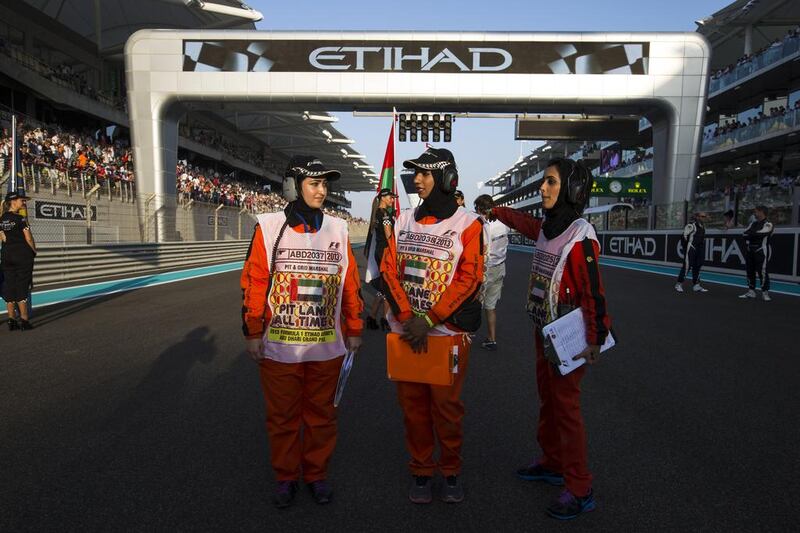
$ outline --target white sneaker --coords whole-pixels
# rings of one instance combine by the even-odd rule
[[[768,291],[762,291],[762,299],[765,301],[771,301],[771,298]]]
[[[674,287],[677,292],[685,292],[681,283],[676,283]]]
[[[693,285],[693,291],[696,292],[708,292],[708,290],[703,287],[698,283],[698,284]]]
[[[740,299],[755,298],[756,294],[754,290],[750,289],[747,292],[739,296]]]

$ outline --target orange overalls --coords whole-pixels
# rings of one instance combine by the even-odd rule
[[[331,360],[294,363],[284,363],[265,358],[260,361],[260,376],[267,412],[266,425],[271,451],[271,463],[278,481],[299,480],[302,471],[303,480],[308,483],[326,478],[328,463],[335,447],[337,433],[336,414],[333,402],[342,356]],[[243,330],[247,339],[260,339],[272,317],[267,301],[267,288],[269,280],[269,265],[260,226],[256,226],[241,276],[241,287],[243,291]],[[362,319],[363,303],[360,296],[360,280],[354,255],[348,241],[348,267],[343,281],[342,308],[342,326],[344,337],[360,337],[362,332]],[[301,234],[305,230],[301,223],[291,229]]]
[[[444,476],[459,475],[462,464],[461,450],[463,439],[464,405],[460,396],[469,360],[469,343],[463,334],[453,339],[459,346],[458,371],[451,386],[437,386],[419,383],[397,382],[398,399],[404,415],[406,446],[411,456],[410,469],[414,476],[432,476],[437,467]],[[463,250],[451,283],[427,315],[435,325],[441,323],[476,293],[483,278],[482,225],[477,219],[461,235]],[[396,318],[403,323],[414,316],[411,306],[399,280],[396,245],[392,238],[382,258],[381,269],[386,288],[397,307]],[[433,458],[435,436],[439,438],[440,453],[438,464]],[[437,224],[437,218],[430,216],[417,221],[424,225]]]

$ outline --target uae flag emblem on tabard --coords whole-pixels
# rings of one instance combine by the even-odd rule
[[[306,279],[292,279],[290,290],[291,301],[300,301],[321,302],[324,297],[324,286],[322,280]]]
[[[532,294],[535,298],[544,299],[546,294],[546,284],[543,280],[535,279],[533,285],[532,290]]]
[[[427,264],[425,262],[408,259],[405,259],[402,264],[403,280],[412,283],[419,284],[423,284],[425,280],[425,276],[427,268]]]

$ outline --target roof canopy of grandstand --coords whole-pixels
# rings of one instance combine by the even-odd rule
[[[238,0],[215,0],[211,1],[183,0],[104,0],[100,2],[93,0],[24,0],[25,4],[42,13],[58,24],[53,29],[64,26],[95,44],[103,56],[116,55],[121,58],[124,45],[130,35],[142,28],[229,29],[255,29],[254,21],[260,19],[260,15]]]
[[[182,29],[225,29],[254,30],[256,22],[262,15],[239,0],[105,0],[0,0],[0,12],[9,24],[19,26],[25,35],[25,48],[47,48],[46,56],[51,66],[68,65],[77,73],[106,68],[115,62],[122,73],[123,49],[128,37],[139,30],[149,28]],[[227,142],[251,151],[265,154],[263,167],[258,163],[233,165],[279,183],[286,162],[295,154],[313,154],[323,159],[327,165],[340,171],[343,177],[332,186],[336,191],[365,191],[375,189],[376,175],[363,156],[350,146],[355,142],[339,132],[333,125],[336,120],[323,109],[295,108],[260,110],[255,104],[214,103],[198,102],[187,106],[189,113],[183,122],[202,128],[212,128]],[[180,147],[229,164],[232,160],[220,151],[207,150],[192,141],[191,130],[187,127],[181,133]],[[99,106],[76,110],[128,127],[128,118],[119,103],[118,109],[103,109]],[[59,100],[34,86],[38,93],[60,104]],[[42,36],[43,42],[32,42]]]
[[[737,0],[709,17],[696,21],[698,32],[705,36],[710,42],[714,51],[711,64],[712,69],[718,69],[733,63],[746,54],[751,54],[769,45],[786,34],[788,30],[800,25],[800,3],[795,0]]]

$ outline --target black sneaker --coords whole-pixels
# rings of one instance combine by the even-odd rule
[[[492,340],[487,339],[482,342],[481,347],[484,349],[491,351],[496,351],[497,349],[497,342],[494,340]]]
[[[329,503],[332,498],[332,489],[325,479],[310,482],[309,484],[313,497],[317,504],[323,505]]]
[[[548,484],[556,486],[564,486],[564,479],[562,475],[556,472],[551,471],[545,468],[539,463],[535,461],[534,462],[517,470],[517,476],[528,481],[542,481]]]
[[[464,499],[464,489],[459,476],[453,475],[445,477],[445,482],[442,489],[442,501],[449,503],[461,503]]]
[[[27,320],[23,319],[19,321],[19,329],[24,331],[33,329],[33,325]]]
[[[285,508],[292,505],[297,489],[297,481],[279,481],[276,485],[273,501],[274,505],[278,508]]]
[[[595,510],[596,506],[592,489],[585,497],[576,497],[568,490],[564,490],[553,502],[547,509],[547,512],[550,517],[562,520],[567,520],[576,518],[579,514]]]
[[[431,476],[414,476],[414,480],[409,490],[409,497],[410,501],[416,504],[428,504],[432,502],[432,480]]]
[[[389,332],[391,331],[391,327],[387,319],[385,318],[381,318],[380,325],[381,330],[384,331]]]
[[[7,322],[9,331],[19,330],[19,325],[17,321],[18,320],[12,319],[14,318],[9,318]]]

